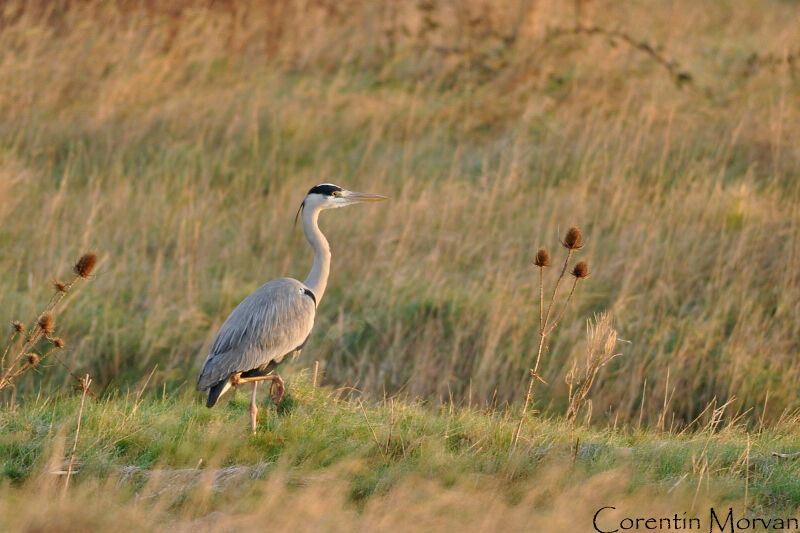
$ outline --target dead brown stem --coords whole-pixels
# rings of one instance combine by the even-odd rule
[[[83,379],[83,391],[79,410],[75,436],[67,470],[65,482],[62,495],[65,495],[68,489],[72,472],[73,464],[77,446],[81,426],[82,412],[84,407],[86,394],[91,383],[91,379],[88,373]]]

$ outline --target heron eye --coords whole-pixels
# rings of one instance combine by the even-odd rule
[[[341,191],[333,191],[332,194],[332,196],[337,197],[341,196]]]

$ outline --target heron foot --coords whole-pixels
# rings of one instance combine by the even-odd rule
[[[284,395],[285,389],[284,383],[281,377],[277,375],[272,375],[252,377],[242,377],[240,373],[235,373],[230,378],[231,385],[235,387],[248,383],[256,383],[260,381],[271,381],[270,394],[275,404],[279,404]]]
[[[285,391],[285,386],[283,381],[281,377],[277,375],[274,375],[272,381],[270,389],[270,395],[275,405],[278,405],[281,401],[284,395]]]

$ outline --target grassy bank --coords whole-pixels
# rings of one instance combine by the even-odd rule
[[[172,531],[335,530],[586,531],[601,506],[617,507],[605,517],[611,530],[624,516],[698,516],[707,530],[710,506],[750,518],[792,516],[800,507],[798,408],[800,404],[800,88],[800,17],[788,1],[519,1],[101,2],[3,2],[0,11],[0,325],[19,320],[33,327],[57,280],[71,280],[70,265],[87,249],[97,253],[97,263],[42,328],[60,336],[58,356],[80,376],[90,373],[98,400],[87,397],[76,437],[81,398],[64,366],[20,353],[25,375],[0,392],[0,529],[13,531],[166,530]],[[262,406],[257,436],[249,435],[246,395],[208,410],[190,389],[213,336],[235,305],[265,281],[284,275],[304,279],[312,258],[293,216],[307,189],[327,181],[392,197],[391,202],[326,213],[320,222],[333,247],[332,276],[303,356],[284,368],[290,396],[280,407]],[[538,273],[530,263],[541,245],[558,265],[565,253],[559,242],[570,225],[581,226],[588,270],[557,330],[547,340],[534,397],[514,453],[510,453],[539,339]],[[588,318],[608,310],[622,342],[614,344],[574,424],[563,418],[569,399],[568,371],[585,368]],[[311,386],[308,376],[318,361],[322,387]],[[75,474],[64,491],[73,445]]]
[[[302,376],[289,382],[290,395],[280,411],[262,404],[257,436],[250,436],[246,398],[222,402],[218,408],[207,410],[193,393],[114,396],[85,404],[75,462],[77,472],[65,497],[62,490],[80,405],[78,397],[39,399],[0,417],[0,525],[6,531],[164,530],[177,531],[261,530],[265,527],[322,531],[356,527],[361,529],[528,530],[535,524],[548,524],[548,531],[590,530],[592,515],[603,505],[619,508],[607,516],[609,523],[627,516],[698,516],[707,524],[710,505],[725,512],[732,506],[737,516],[791,516],[800,506],[800,472],[797,460],[774,457],[771,452],[796,452],[798,439],[796,420],[787,418],[781,425],[748,434],[740,425],[726,425],[709,417],[684,434],[607,427],[603,429],[574,428],[560,419],[532,418],[526,423],[517,452],[508,454],[517,413],[445,405],[439,410],[403,399],[361,403],[350,391],[315,388]]]

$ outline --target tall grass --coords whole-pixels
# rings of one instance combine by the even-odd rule
[[[795,8],[788,2],[589,2],[579,20],[635,35],[690,72],[696,89],[678,87],[663,66],[638,48],[600,36],[559,34],[547,30],[575,24],[572,3],[556,2],[354,2],[182,3],[168,9],[151,3],[4,3],[0,50],[0,322],[34,314],[52,270],[86,248],[99,251],[101,265],[91,288],[70,302],[70,323],[63,326],[78,373],[90,372],[98,386],[130,385],[159,365],[152,383],[176,387],[193,377],[217,328],[241,298],[270,278],[305,275],[312,259],[306,243],[290,222],[305,190],[324,180],[393,197],[388,209],[341,210],[324,216],[321,224],[333,246],[332,278],[299,368],[320,360],[326,382],[356,386],[376,395],[401,390],[437,401],[455,397],[474,404],[520,400],[537,351],[537,277],[530,265],[538,243],[551,242],[575,222],[591,237],[584,253],[592,268],[592,283],[576,293],[538,371],[550,385],[538,389],[537,407],[567,409],[568,387],[562,381],[576,355],[584,353],[584,322],[594,311],[609,310],[628,349],[600,371],[592,391],[594,419],[661,420],[665,389],[676,419],[689,422],[714,398],[772,419],[797,404],[800,373],[800,209],[797,63],[789,62],[800,26]],[[48,373],[21,381],[22,393],[69,382],[69,375]]]

